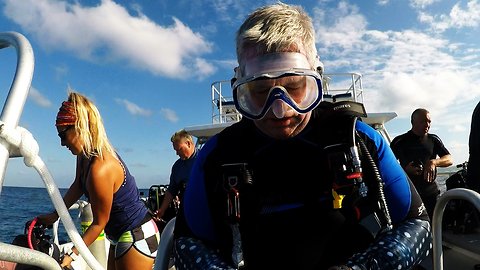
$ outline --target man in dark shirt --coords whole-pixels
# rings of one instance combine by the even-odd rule
[[[467,171],[467,181],[468,187],[480,193],[480,101],[474,110],[472,115],[471,128],[469,138],[469,157]]]
[[[452,160],[451,155],[437,135],[428,133],[431,125],[430,113],[426,109],[420,108],[414,111],[411,116],[412,129],[407,132],[394,138],[390,145],[395,155],[406,172],[414,184],[422,198],[430,218],[432,218],[434,208],[440,191],[436,182],[437,167],[447,167],[452,165]]]
[[[173,148],[179,157],[179,159],[173,164],[171,172],[169,185],[161,205],[156,212],[156,218],[161,219],[164,215],[171,202],[177,197],[181,200],[195,160],[197,152],[191,135],[182,129],[172,135],[171,140]]]

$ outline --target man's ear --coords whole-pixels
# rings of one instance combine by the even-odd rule
[[[239,66],[238,66],[234,68],[234,77],[230,80],[231,86],[232,88],[233,86],[233,85],[239,77],[240,76],[239,71]]]
[[[318,75],[323,75],[324,71],[324,65],[322,61],[321,63],[320,57],[317,55],[315,58],[315,65],[316,71],[320,74]]]

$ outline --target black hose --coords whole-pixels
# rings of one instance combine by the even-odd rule
[[[378,190],[377,189],[379,199],[378,201],[380,209],[384,216],[387,226],[387,230],[390,230],[392,227],[392,223],[390,214],[388,209],[384,192],[384,184],[380,174],[377,166],[374,161],[363,140],[360,136],[357,135],[358,140],[361,150],[365,157],[368,165],[372,170],[374,177],[376,181]]]

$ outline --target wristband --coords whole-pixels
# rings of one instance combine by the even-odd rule
[[[66,254],[67,255],[74,261],[78,258],[78,255],[74,253],[72,249],[71,249],[67,251]]]

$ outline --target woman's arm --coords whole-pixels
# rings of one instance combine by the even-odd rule
[[[83,236],[83,240],[87,246],[94,242],[98,236],[104,229],[109,220],[113,199],[114,192],[118,189],[116,182],[116,180],[120,180],[120,185],[124,177],[123,170],[118,160],[109,155],[105,155],[103,160],[99,158],[95,158],[91,165],[89,174],[87,178],[87,182],[86,187],[89,193],[91,208],[92,206],[93,219],[92,223],[85,232]]]
[[[110,155],[104,155],[104,159],[96,158],[92,161],[86,183],[86,188],[89,194],[89,200],[91,205],[93,216],[93,220],[91,224],[82,236],[84,243],[88,246],[92,244],[103,230],[108,222],[112,205],[114,192],[118,189],[116,181],[123,182],[124,174],[123,169],[117,159]],[[67,266],[71,263],[73,258],[70,256],[65,256],[61,266]],[[76,256],[80,252],[73,246],[72,251]]]

